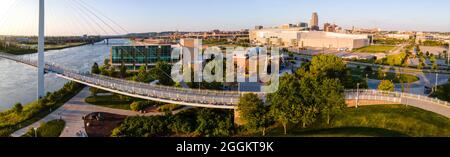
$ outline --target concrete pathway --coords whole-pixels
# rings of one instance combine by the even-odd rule
[[[84,123],[82,117],[88,114],[95,112],[103,112],[121,115],[130,116],[148,116],[163,115],[163,113],[150,113],[142,114],[137,112],[126,110],[115,109],[104,107],[92,105],[85,103],[84,99],[90,95],[89,88],[84,88],[81,92],[74,97],[58,109],[50,114],[44,118],[36,122],[31,125],[21,129],[10,135],[13,137],[19,137],[27,133],[26,132],[35,127],[39,127],[41,123],[42,123],[57,119],[62,119],[66,122],[66,126],[62,133],[61,133],[60,137],[78,137],[81,136],[76,134],[79,132],[85,134]],[[178,110],[178,112],[182,110]]]

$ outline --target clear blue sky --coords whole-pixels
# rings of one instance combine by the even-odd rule
[[[450,1],[445,0],[317,0],[83,0],[116,21],[130,32],[142,32],[175,30],[198,31],[217,29],[226,30],[235,30],[252,28],[256,25],[275,26],[287,23],[308,22],[313,11],[318,12],[321,25],[325,22],[335,23],[346,28],[351,28],[352,26],[370,28],[381,28],[385,30],[450,31]],[[46,34],[75,34],[85,32],[103,32],[98,28],[89,28],[89,21],[76,11],[78,6],[71,0],[47,0],[47,24],[49,28]],[[0,33],[11,32],[22,33],[26,32],[35,33],[35,23],[33,19],[36,15],[37,0],[16,0],[22,2],[19,7],[28,9],[16,9],[9,14],[5,13],[9,2],[14,0],[1,0],[0,5],[0,21],[15,21],[0,25]],[[3,16],[13,14],[13,18],[5,18]],[[97,21],[101,26],[101,21]],[[24,16],[20,18],[15,16]],[[78,23],[74,21],[83,21]]]

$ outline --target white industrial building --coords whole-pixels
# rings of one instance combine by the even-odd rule
[[[303,29],[297,27],[289,28],[276,28],[256,29],[250,31],[250,39],[252,44],[259,45],[268,45],[284,47],[316,48],[339,49],[348,49],[350,50],[363,47],[368,46],[370,41],[367,35],[358,35],[338,33],[318,31],[303,31]]]

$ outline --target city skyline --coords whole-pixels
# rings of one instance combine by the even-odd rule
[[[379,28],[383,30],[416,31],[431,31],[450,32],[450,11],[444,7],[450,2],[441,0],[436,0],[432,3],[415,0],[411,1],[401,0],[393,2],[384,0],[374,2],[368,1],[363,3],[355,0],[345,1],[339,1],[319,0],[314,2],[300,1],[285,1],[281,2],[268,0],[258,1],[251,0],[247,1],[216,1],[212,2],[200,0],[186,2],[177,0],[165,1],[137,1],[133,0],[129,1],[112,0],[83,1],[111,19],[125,29],[119,29],[118,26],[113,26],[117,31],[103,31],[81,13],[79,13],[80,7],[73,1],[65,0],[61,1],[47,0],[47,35],[67,35],[100,34],[132,33],[170,31],[206,31],[215,29],[228,30],[250,29],[257,25],[268,27],[278,26],[287,23],[309,22],[313,12],[317,12],[319,16],[319,26],[322,27],[324,23],[335,23],[347,29],[354,26],[358,28]],[[5,0],[0,3],[0,35],[37,35],[37,2],[30,0]]]

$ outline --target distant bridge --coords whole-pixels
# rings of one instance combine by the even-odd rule
[[[246,92],[211,90],[201,90],[171,87],[135,82],[111,77],[79,72],[65,69],[53,64],[45,64],[46,71],[55,73],[59,77],[76,82],[107,91],[132,97],[160,102],[187,106],[211,108],[228,109],[236,109],[240,96]],[[405,104],[443,115],[450,118],[450,105],[448,102],[419,95],[397,92],[389,92],[374,90],[345,90],[345,97],[349,106],[364,105],[370,105],[367,102],[378,104]],[[37,61],[26,59],[12,55],[0,53],[0,58],[3,58],[36,67]],[[255,93],[261,98],[265,97],[266,93]]]

